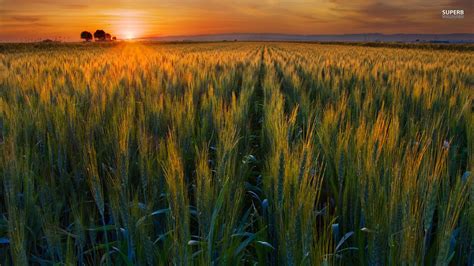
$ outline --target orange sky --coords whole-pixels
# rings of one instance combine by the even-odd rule
[[[371,32],[389,33],[473,33],[474,17],[472,0],[406,0],[392,1],[358,0],[349,1],[337,0],[298,0],[294,1],[258,0],[231,1],[225,0],[115,0],[62,0],[58,1],[46,0],[0,0],[0,41],[28,41],[47,38],[75,41],[79,39],[80,31],[85,30],[93,32],[97,29],[103,29],[119,38],[176,35],[191,35],[221,33],[261,33],[324,34],[363,33]],[[441,9],[465,9],[465,19],[451,20],[441,18]]]

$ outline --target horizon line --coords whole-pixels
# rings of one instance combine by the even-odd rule
[[[273,35],[296,36],[335,36],[356,35],[384,35],[388,36],[399,35],[474,35],[474,33],[463,32],[441,33],[401,33],[403,32],[395,33],[369,32],[351,33],[336,33],[326,34],[310,33],[306,34],[292,33],[270,32],[226,32],[222,33],[218,33],[198,34],[188,34],[166,35],[150,35],[142,37],[135,39],[146,38],[152,38],[173,37],[177,37],[186,36],[193,37],[204,36],[227,35]]]
[[[474,39],[474,33],[463,32],[441,33],[390,33],[372,32],[350,33],[319,34],[315,33],[310,34],[306,34],[271,32],[225,32],[223,33],[195,34],[167,35],[149,35],[140,37],[136,37],[128,40],[146,40],[154,39],[175,38],[186,38],[209,37],[225,35],[234,36],[240,35],[247,36],[272,36],[305,37],[333,37],[356,36],[362,37],[365,35],[393,36],[411,36],[415,35],[424,36],[439,36],[462,35],[466,35]],[[53,37],[35,38],[35,40],[24,39],[29,41],[13,40],[5,40],[0,39],[0,43],[31,43],[40,42],[46,40],[50,40],[58,42],[78,42],[79,38],[76,40],[65,40],[63,36],[57,35],[59,36]],[[118,40],[123,41],[128,39],[123,38],[118,38]]]

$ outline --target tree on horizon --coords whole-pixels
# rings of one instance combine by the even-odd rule
[[[90,32],[86,31],[83,31],[81,34],[81,39],[83,39],[87,42],[90,42],[88,41],[92,40],[93,36]]]
[[[106,34],[104,30],[96,30],[94,34],[94,37],[96,41],[105,41],[106,37]]]

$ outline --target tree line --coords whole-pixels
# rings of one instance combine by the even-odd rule
[[[93,33],[87,31],[83,31],[81,34],[81,39],[83,39],[87,42],[90,42],[94,37],[95,41],[115,41],[117,37],[113,36],[112,38],[111,34],[107,33],[103,30],[96,30],[94,34],[91,34]]]

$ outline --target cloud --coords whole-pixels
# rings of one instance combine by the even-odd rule
[[[473,8],[473,4],[472,0],[453,0],[448,4],[452,7],[450,8],[457,8],[462,9],[460,8],[467,9],[471,9]]]
[[[344,4],[339,0],[331,0],[331,5],[329,9],[333,11],[335,16],[333,28],[351,29],[347,33],[379,32],[384,33],[442,33],[465,32],[469,33],[473,32],[471,25],[474,17],[467,15],[464,20],[449,21],[441,18],[441,10],[448,8],[453,8],[453,2],[457,1],[463,5],[472,0],[434,0],[429,2],[424,0],[402,0],[394,2],[385,2],[374,0],[355,0],[355,2]]]
[[[40,22],[29,23],[27,28],[25,28],[25,23],[21,23],[7,22],[9,23],[0,24],[4,27],[10,28],[13,29],[19,29],[17,30],[24,29],[30,29],[30,30],[35,27],[42,27],[40,28],[49,27],[54,27],[54,25],[46,23],[38,23]]]
[[[65,9],[77,9],[75,10],[85,9],[89,8],[89,6],[84,4],[62,4],[61,7]]]
[[[11,21],[12,21],[20,23],[30,23],[37,22],[41,20],[41,17],[39,16],[20,15],[19,15],[14,15],[7,17],[6,20]]]

